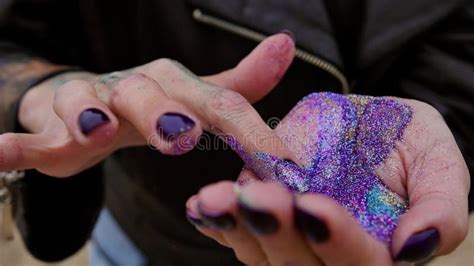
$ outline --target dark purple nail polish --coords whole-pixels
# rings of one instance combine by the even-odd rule
[[[286,34],[290,37],[292,38],[293,42],[296,42],[296,39],[294,34],[289,30],[285,29],[286,30],[283,30],[279,33],[283,33]]]
[[[203,227],[207,227],[207,226],[204,221],[192,213],[188,210],[186,212],[186,217],[189,222],[195,226]]]
[[[424,231],[415,234],[410,237],[405,243],[398,255],[396,256],[395,261],[400,261],[415,262],[422,261],[429,258],[432,254],[438,245],[440,240],[440,235],[437,229],[431,228]]]
[[[239,210],[240,214],[244,219],[244,221],[248,228],[258,235],[268,235],[276,232],[279,228],[279,223],[277,219],[271,214],[265,211],[259,210],[239,200]]]
[[[105,123],[111,122],[109,118],[105,113],[98,109],[94,108],[90,108],[82,112],[79,117],[79,123],[82,133],[87,136],[95,129],[102,125],[107,124]]]
[[[168,141],[173,141],[181,134],[189,131],[195,126],[195,122],[187,116],[177,113],[173,113],[169,112],[164,114],[159,118],[158,122],[157,129],[159,133],[162,138]]]
[[[210,227],[219,230],[227,231],[232,229],[236,226],[236,221],[233,216],[229,213],[217,213],[204,209],[200,203],[199,206],[198,204],[199,212],[201,216],[203,221]]]
[[[312,215],[307,212],[296,206],[294,208],[294,218],[296,226],[308,239],[316,243],[322,243],[328,241],[330,237],[330,232],[328,227],[324,221]]]

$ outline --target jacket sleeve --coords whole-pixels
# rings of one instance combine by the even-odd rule
[[[66,179],[57,179],[42,174],[34,170],[27,170],[25,178],[13,184],[9,188],[13,195],[13,210],[16,223],[26,246],[32,255],[41,260],[50,261],[58,261],[70,256],[82,247],[90,236],[102,205],[103,190],[101,166],[100,165]],[[75,1],[51,1],[13,0],[11,1],[0,1],[0,133],[24,131],[17,122],[17,108],[24,93],[33,86],[57,74],[77,69],[62,63],[52,63],[59,55],[50,52],[58,47],[50,47],[48,40],[53,39],[60,42],[62,35],[51,36],[56,24],[52,14],[43,12],[47,9],[56,12],[62,9],[54,8],[55,2],[63,3]]]
[[[435,26],[432,31],[423,38],[423,44],[409,55],[410,61],[404,65],[401,76],[393,85],[402,90],[402,96],[417,99],[430,103],[441,113],[453,133],[467,163],[472,179],[474,172],[474,1],[465,1],[465,5],[440,24]],[[474,192],[469,195],[470,202],[469,206],[470,210],[474,210]]]
[[[62,48],[71,46],[61,41],[62,37],[56,25],[61,18],[54,19],[54,12],[60,14],[56,2],[63,2],[58,0],[9,0],[0,2],[0,133],[11,132],[15,131],[16,107],[21,97],[28,89],[54,74],[70,69],[66,60],[57,60],[61,55],[66,54],[70,48]],[[69,38],[66,33],[64,38]]]

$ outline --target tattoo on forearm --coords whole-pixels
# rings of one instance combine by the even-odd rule
[[[55,65],[47,62],[47,61],[24,54],[6,54],[0,53],[0,132],[10,131],[11,123],[10,119],[13,106],[27,89],[37,80],[43,76],[49,73],[60,70],[63,66]]]

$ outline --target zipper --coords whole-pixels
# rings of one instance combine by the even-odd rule
[[[254,41],[258,42],[262,41],[269,36],[241,26],[204,13],[199,9],[195,9],[193,12],[193,18],[197,21],[201,23],[209,25]],[[334,65],[317,56],[299,48],[296,48],[295,57],[305,62],[315,66],[325,71],[334,77],[340,82],[342,91],[345,95],[349,93],[349,85],[347,80],[343,73]]]

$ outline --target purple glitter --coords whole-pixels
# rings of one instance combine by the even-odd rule
[[[308,164],[302,169],[291,162],[265,153],[246,154],[242,147],[234,146],[247,165],[263,180],[276,180],[282,182],[295,193],[322,193],[334,199],[349,211],[369,234],[389,245],[394,231],[397,226],[399,218],[408,208],[407,202],[388,188],[376,174],[376,167],[386,159],[395,146],[396,142],[401,140],[405,128],[411,120],[412,114],[410,107],[392,98],[351,95],[346,96],[332,93],[313,93],[303,98],[280,124],[277,130],[283,140],[297,130],[299,139],[305,139],[302,143],[291,143],[292,151]]]

